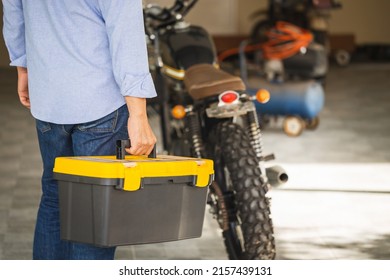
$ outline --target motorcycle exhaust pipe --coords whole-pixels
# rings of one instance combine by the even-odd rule
[[[285,170],[281,166],[277,165],[273,166],[266,168],[266,174],[268,178],[269,182],[272,187],[277,187],[287,182],[288,180],[288,176]]]

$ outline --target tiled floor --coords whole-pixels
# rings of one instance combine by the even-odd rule
[[[289,138],[281,130],[281,117],[264,130],[265,152],[275,152],[277,158],[276,163],[284,165],[289,173],[291,181],[283,188],[271,190],[273,219],[275,226],[278,259],[390,259],[390,180],[386,176],[390,171],[390,64],[355,64],[345,68],[331,68],[326,88],[326,105],[320,116],[320,127],[315,131],[306,131],[297,138]],[[0,70],[0,159],[0,259],[31,259],[32,237],[37,207],[39,201],[41,165],[33,120],[28,111],[19,104],[15,92],[16,84],[14,71]],[[206,214],[202,238],[166,243],[120,247],[117,252],[116,259],[227,259],[218,227],[210,214]]]

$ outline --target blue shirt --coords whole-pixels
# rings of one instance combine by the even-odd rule
[[[40,120],[60,124],[74,124],[96,120],[114,111],[125,103],[124,96],[147,98],[156,96],[154,85],[149,71],[142,8],[142,0],[3,0],[4,22],[3,34],[10,56],[12,66],[28,67],[29,89],[32,116]]]

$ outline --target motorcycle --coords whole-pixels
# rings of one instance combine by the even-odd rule
[[[276,255],[274,234],[270,208],[270,199],[267,194],[270,187],[287,182],[288,176],[281,166],[266,167],[265,162],[275,157],[273,155],[263,156],[261,132],[259,126],[253,97],[246,93],[245,85],[239,77],[231,75],[219,68],[214,43],[205,29],[186,22],[184,18],[198,0],[176,0],[170,8],[150,4],[144,7],[145,28],[148,41],[151,71],[159,96],[150,105],[160,114],[163,148],[170,154],[203,158],[210,158],[214,160],[215,179],[210,187],[207,201],[210,211],[218,222],[221,229],[229,259],[274,259]],[[270,97],[266,91],[259,91],[257,98],[261,103]]]
[[[268,0],[268,4],[266,10],[259,10],[252,14],[251,18],[258,18],[252,29],[251,34],[252,41],[260,41],[264,34],[264,31],[274,26],[277,21],[285,21],[298,26],[309,30],[314,34],[314,38],[316,42],[323,45],[327,45],[327,31],[328,25],[327,21],[330,16],[330,11],[336,9],[340,9],[342,6],[338,0]]]
[[[270,68],[271,75],[281,72],[288,76],[303,79],[315,79],[320,81],[324,81],[328,68],[328,57],[330,53],[330,48],[328,34],[328,21],[331,10],[341,8],[340,2],[336,0],[268,0],[268,7],[264,10],[256,11],[252,16],[256,21],[251,31],[250,36],[252,43],[263,43],[282,54],[279,63],[275,65],[275,59],[269,60],[266,56],[265,63],[265,68]],[[295,49],[289,45],[296,46],[307,40],[303,36],[307,36],[309,31],[314,39],[309,41],[296,50],[294,55],[287,54]]]
[[[273,98],[266,104],[256,104],[263,126],[270,124],[272,120],[283,116],[283,129],[286,134],[293,137],[299,136],[305,129],[314,130],[319,126],[319,114],[323,108],[325,96],[324,88],[328,69],[328,57],[329,49],[327,29],[327,20],[331,10],[342,7],[337,0],[268,0],[267,9],[258,11],[253,15],[257,20],[252,29],[250,38],[242,42],[239,48],[225,50],[219,54],[219,61],[234,62],[238,53],[241,76],[250,89],[251,94],[258,84],[272,93]],[[249,72],[252,77],[256,76],[255,83],[249,83]]]

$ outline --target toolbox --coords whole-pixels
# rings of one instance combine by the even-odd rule
[[[104,247],[172,241],[184,239],[201,237],[208,189],[213,179],[213,164],[212,160],[161,155],[150,158],[146,156],[124,156],[124,149],[119,142],[116,156],[62,157],[56,158],[54,169],[54,177],[58,182],[59,192],[61,239]]]

